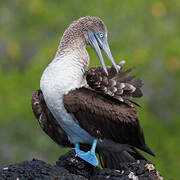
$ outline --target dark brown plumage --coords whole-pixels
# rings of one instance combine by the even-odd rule
[[[73,147],[73,146],[68,139],[67,135],[54,118],[52,114],[48,108],[44,100],[44,98],[41,90],[37,90],[33,93],[31,101],[32,107],[33,112],[39,123],[42,129],[58,144],[65,147]]]
[[[64,105],[68,112],[74,115],[78,122],[80,126],[88,132],[94,137],[101,139],[110,139],[115,142],[122,144],[128,144],[137,147],[150,153],[146,147],[144,137],[144,135],[137,116],[137,111],[135,107],[133,107],[133,101],[129,101],[128,98],[135,97],[141,97],[142,95],[140,88],[142,84],[140,80],[132,81],[135,76],[128,76],[128,72],[131,70],[124,71],[116,74],[114,67],[108,67],[109,74],[108,78],[101,67],[92,67],[87,73],[87,83],[94,89],[82,88],[71,91],[66,95],[64,95]],[[128,85],[133,87],[133,91],[127,88]],[[120,91],[119,90],[123,91],[120,95],[116,93]],[[115,93],[113,88],[116,88],[116,92]],[[120,69],[123,67],[119,65]],[[110,82],[115,81],[112,83]]]
[[[61,146],[66,147],[73,147],[73,146],[68,139],[67,135],[54,118],[52,114],[47,107],[42,94],[41,90],[37,90],[33,93],[32,98],[32,108],[35,116],[44,132],[56,143]],[[138,159],[145,159],[135,148],[131,147],[129,150],[125,150],[121,152],[112,152],[104,149],[96,148],[96,153],[98,153],[102,168],[120,169],[120,162],[132,162]],[[88,144],[81,144],[81,149],[85,151],[89,151],[90,145]]]
[[[73,113],[81,127],[91,134],[94,138],[95,137],[102,139],[106,138],[122,144],[130,144],[134,145],[138,144],[140,145],[144,144],[144,137],[137,118],[137,112],[135,108],[129,106],[124,103],[119,102],[115,101],[112,104],[112,98],[103,96],[90,89],[85,88],[81,88],[70,92],[64,96],[64,105],[69,113]]]
[[[138,98],[142,96],[141,87],[143,83],[139,80],[134,80],[135,76],[128,76],[132,69],[121,71],[125,61],[116,64],[110,50],[107,39],[107,30],[105,25],[101,19],[94,17],[87,16],[77,20],[70,25],[64,33],[59,46],[58,50],[54,59],[43,72],[40,82],[41,91],[37,91],[33,94],[32,103],[34,113],[44,131],[56,142],[61,145],[71,147],[73,142],[75,146],[75,151],[78,156],[94,166],[98,166],[98,160],[94,153],[95,151],[99,154],[101,163],[103,167],[118,168],[121,161],[132,161],[136,159],[141,159],[144,157],[134,148],[138,148],[150,154],[154,155],[152,151],[146,146],[142,129],[140,126],[135,105],[138,105],[131,98]],[[90,58],[86,49],[86,45],[90,45],[95,51],[101,63],[102,67],[94,67],[87,71]],[[103,57],[101,53],[102,49],[114,67],[106,67]],[[84,152],[91,146],[89,153]]]
[[[94,67],[86,72],[86,76],[87,82],[90,88],[82,88],[71,91],[66,95],[64,97],[64,105],[68,112],[74,115],[80,126],[93,136],[102,139],[109,139],[116,143],[125,144],[130,144],[130,150],[125,150],[121,152],[112,152],[107,149],[101,149],[99,146],[96,151],[99,154],[102,167],[105,167],[118,169],[118,163],[125,161],[132,161],[136,159],[145,159],[134,147],[136,147],[149,153],[153,154],[149,148],[145,144],[144,135],[137,116],[137,111],[134,106],[136,103],[128,99],[134,97],[141,97],[142,93],[140,89],[143,83],[139,80],[133,80],[136,77],[127,75],[133,69],[122,71],[122,67],[125,63],[119,62],[119,67],[121,70],[118,75],[113,67],[107,67],[109,76],[106,75],[101,67]],[[72,147],[72,145],[68,139],[64,131],[56,121],[47,107],[43,97],[42,92],[39,90],[34,92],[32,99],[32,105],[33,111],[43,130],[58,144],[67,147]],[[81,144],[82,150],[86,150],[91,146]],[[118,91],[113,91],[115,87]],[[120,91],[122,92],[120,94],[116,93]],[[122,87],[121,83],[125,84]]]
[[[97,67],[93,67],[85,74],[87,74],[86,78],[88,83],[91,88],[100,93],[108,95],[114,98],[131,106],[133,106],[134,102],[130,101],[131,98],[139,98],[143,95],[140,89],[143,85],[141,80],[132,80],[136,77],[127,75],[134,69],[132,68],[125,71],[121,71],[125,63],[126,62],[122,61],[118,63],[118,66],[120,71],[117,75],[115,68],[113,67],[107,67],[108,73],[108,78],[105,72],[103,70],[102,66]]]

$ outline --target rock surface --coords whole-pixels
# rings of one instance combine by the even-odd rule
[[[131,163],[121,163],[121,169],[117,170],[109,169],[102,169],[94,167],[82,160],[76,156],[73,150],[72,150],[67,153],[59,158],[55,165],[51,165],[44,162],[40,160],[33,159],[32,161],[26,161],[19,163],[7,166],[0,169],[0,180],[25,180],[23,179],[47,180],[89,180],[87,179],[94,180],[102,180],[106,179],[115,180],[121,179],[122,180],[163,180],[163,179],[156,170],[153,164],[148,162],[144,160],[139,160],[135,162]]]

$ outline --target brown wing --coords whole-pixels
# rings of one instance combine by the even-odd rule
[[[50,111],[46,105],[45,101],[44,100],[43,95],[41,91],[42,90],[37,90],[33,93],[31,103],[32,103],[32,107],[34,114],[38,121],[41,127],[48,135],[49,136],[58,144],[65,147],[72,147],[72,145],[68,139],[64,131],[57,122],[54,118]]]
[[[64,106],[68,112],[74,114],[74,115],[80,126],[88,132],[94,137],[103,139],[105,138],[121,144],[128,144],[139,148],[149,153],[154,154],[150,152],[152,151],[147,150],[147,145],[146,147],[142,129],[140,126],[139,121],[137,117],[137,112],[135,108],[128,105],[124,103],[121,103],[111,97],[104,96],[98,93],[93,90],[85,88],[82,88],[71,91],[68,94],[64,96]]]
[[[34,114],[38,121],[41,127],[46,133],[49,137],[50,137],[58,144],[62,146],[69,147],[73,147],[73,146],[69,141],[65,133],[54,118],[47,106],[44,100],[41,90],[35,90],[32,96],[32,107]],[[102,168],[120,169],[120,162],[127,162],[134,161],[138,159],[145,159],[138,151],[133,148],[129,151],[125,151],[116,153],[103,149],[98,149],[97,147],[96,151],[99,155],[100,160]],[[85,151],[89,151],[87,150],[91,148],[89,144],[81,144],[81,149]]]
[[[114,98],[131,106],[133,106],[133,104],[137,104],[135,102],[128,100],[131,98],[138,98],[142,96],[143,95],[140,88],[141,88],[143,84],[142,84],[141,80],[132,80],[136,77],[134,76],[129,76],[129,73],[134,69],[132,68],[122,72],[122,70],[125,62],[123,61],[122,61],[118,63],[118,66],[120,70],[118,74],[117,74],[115,69],[112,65],[112,67],[107,66],[108,73],[109,75],[107,76],[102,67],[102,66],[93,67],[86,72],[86,77],[88,85],[93,89],[98,92],[104,94],[106,94]]]

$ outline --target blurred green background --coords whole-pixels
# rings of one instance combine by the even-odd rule
[[[59,42],[64,31],[72,21],[86,15],[97,16],[103,19],[108,28],[109,36],[108,38],[112,53],[117,62],[121,60],[127,60],[126,68],[136,66],[135,74],[142,79],[145,84],[143,90],[145,96],[138,101],[143,108],[138,108],[141,123],[145,133],[147,143],[152,149],[156,153],[157,157],[153,158],[147,155],[145,156],[154,163],[161,174],[168,179],[180,179],[180,121],[179,117],[180,105],[180,85],[179,81],[180,71],[180,0],[151,0],[147,1],[143,0],[138,0],[134,1],[130,0],[101,0],[97,1],[87,0],[78,0],[74,1],[60,0],[33,0],[29,1],[21,0],[0,0],[0,167],[9,164],[35,158],[41,159],[51,163],[55,162],[61,154],[68,150],[59,147],[42,131],[31,110],[31,96],[34,90],[39,89],[39,80],[44,69],[53,58],[56,52]],[[100,64],[98,59],[92,48],[88,47],[88,51],[91,58],[91,66]],[[106,58],[106,63],[109,63]]]

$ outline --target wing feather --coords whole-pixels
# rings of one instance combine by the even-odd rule
[[[32,99],[31,98],[32,109],[35,116],[44,132],[48,134],[49,138],[50,137],[58,144],[65,147],[71,147],[73,146],[70,142],[66,134],[55,119],[50,111],[46,105],[43,95],[41,90],[37,90],[33,92]]]
[[[139,98],[143,96],[142,92],[140,88],[141,88],[143,84],[141,80],[132,80],[136,77],[134,76],[129,76],[129,73],[134,70],[134,68],[130,68],[130,69],[124,71],[122,70],[124,63],[120,62],[119,61],[118,66],[120,70],[121,71],[117,74],[115,69],[112,65],[112,67],[107,66],[108,73],[108,77],[101,66],[98,66],[90,68],[86,73],[86,77],[88,85],[97,92],[108,95],[120,101],[122,101],[129,105],[129,106],[133,106],[133,104],[137,104],[132,101],[128,101],[130,97],[131,98]]]
[[[141,148],[145,143],[143,132],[140,126],[139,121],[137,117],[137,112],[134,107],[130,107],[126,104],[117,102],[111,97],[104,96],[90,89],[85,88],[82,88],[71,91],[66,96],[65,94],[63,102],[65,107],[69,113],[73,113],[80,126],[87,131],[94,137],[100,138],[102,139],[106,138],[118,143],[125,144],[129,144]]]

